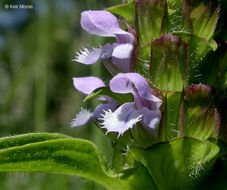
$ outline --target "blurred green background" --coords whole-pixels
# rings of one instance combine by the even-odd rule
[[[105,156],[107,160],[111,162],[111,144],[108,138],[98,129],[92,124],[76,128],[71,128],[70,123],[82,105],[83,96],[76,91],[72,84],[72,77],[86,76],[91,75],[98,76],[105,80],[109,77],[102,65],[97,63],[91,66],[82,65],[71,61],[75,56],[75,52],[88,45],[96,46],[105,43],[103,38],[91,36],[80,28],[80,13],[84,10],[100,10],[119,3],[121,0],[30,0],[19,1],[13,0],[1,0],[0,5],[0,137],[11,135],[28,133],[33,132],[57,132],[80,138],[88,139],[94,142]],[[104,189],[98,185],[76,177],[53,174],[29,173],[0,173],[0,190],[7,190],[73,190]],[[26,4],[33,5],[33,9],[6,9],[5,4],[12,5]],[[89,102],[85,107],[94,107],[97,102]]]

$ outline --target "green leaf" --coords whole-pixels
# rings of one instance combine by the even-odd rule
[[[127,170],[120,174],[116,174],[105,166],[106,165],[94,144],[86,140],[76,139],[64,135],[56,134],[39,133],[35,134],[30,134],[8,137],[0,139],[0,172],[47,172],[73,175],[77,175],[96,182],[102,185],[108,189],[129,190],[137,190],[138,188],[147,189],[150,187],[154,186],[153,181],[151,177],[143,166],[138,166],[129,170]]]
[[[182,129],[185,136],[190,136],[202,139],[202,140],[206,140],[207,139],[213,135],[213,137],[217,138],[219,132],[220,124],[220,117],[219,113],[217,109],[214,105],[214,99],[212,89],[211,87],[200,84],[196,85],[193,85],[187,88],[184,92],[184,99],[183,103],[184,107],[184,112],[182,115],[181,119],[183,124],[182,125]]]
[[[138,55],[137,68],[140,73],[144,74],[144,70],[146,77],[146,73],[150,73],[151,78],[151,82],[161,90],[176,91],[182,91],[183,87],[187,85],[187,76],[188,54],[188,44],[183,41],[178,37],[171,35],[167,35],[153,41],[150,46],[146,46],[138,50]],[[151,47],[150,52],[148,51]]]
[[[13,136],[0,138],[0,150],[1,150],[13,147],[25,145],[27,144],[40,142],[49,140],[62,139],[67,139],[72,137],[70,137],[62,134],[54,133],[29,133],[29,134]]]
[[[106,11],[108,11],[114,14],[117,14],[127,19],[129,22],[134,23],[135,15],[134,17],[135,13],[135,4],[132,0],[131,2],[124,4],[117,5],[106,9]]]
[[[133,100],[133,95],[131,94],[122,94],[114,93],[108,88],[110,87],[103,87],[96,89],[87,96],[84,100],[85,103],[88,100],[97,96],[103,95],[108,96],[112,98],[120,104],[123,104],[127,102],[132,102]]]
[[[0,171],[18,171],[41,172],[50,172],[66,174],[72,174],[81,176],[103,184],[108,183],[104,186],[108,186],[109,180],[103,165],[103,161],[101,160],[100,156],[97,152],[96,148],[93,144],[86,140],[67,138],[64,136],[53,134],[55,135],[47,134],[31,134],[27,135],[4,138],[0,139],[0,144],[1,148],[0,155]],[[14,146],[13,145],[14,142],[18,142]]]
[[[219,148],[217,145],[204,141],[188,137],[179,138],[172,141],[155,145],[145,150],[137,148],[133,148],[129,151],[134,155],[134,159],[141,163],[146,167],[153,178],[155,183],[159,189],[165,190],[170,189],[196,189],[196,185],[213,165],[215,160],[215,156],[219,153]]]
[[[135,21],[137,33],[138,35],[139,47],[143,47],[144,45],[149,43],[153,40],[160,37],[165,34],[167,33],[167,18],[168,14],[166,1],[164,0],[153,0],[155,1],[147,0],[141,0],[136,2],[136,19]]]

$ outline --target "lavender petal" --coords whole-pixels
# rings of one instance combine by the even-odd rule
[[[71,61],[75,61],[83,64],[88,64],[86,65],[92,64],[99,60],[102,54],[102,49],[100,48],[84,48],[82,51],[81,49],[79,54],[77,51],[77,56]]]
[[[125,72],[129,72],[130,70],[131,57],[132,55],[133,49],[133,45],[132,45],[128,43],[126,44],[120,44],[115,47],[112,54],[113,64],[118,67],[121,71]]]
[[[108,43],[106,44],[102,47],[102,51],[101,56],[102,59],[109,58],[112,56],[113,48],[114,50],[115,45],[113,45]]]
[[[115,36],[116,38],[118,43],[128,43],[133,44],[133,42],[135,39],[133,35],[134,34],[132,34],[121,29],[119,29],[115,31]]]
[[[114,32],[119,30],[120,28],[117,18],[114,15],[107,11],[83,11],[81,15],[81,24],[82,28],[88,32],[88,33],[100,36],[113,37],[115,37],[115,33]]]
[[[146,107],[150,108],[151,106],[150,104],[156,104],[152,106],[155,108],[159,108],[159,105],[160,107],[162,101],[158,98],[151,94],[151,91],[149,86],[145,78],[140,75],[141,74],[135,73],[120,73],[114,77],[110,82],[110,87],[111,91],[118,93],[122,93],[123,94],[128,93],[132,93],[134,96],[135,101],[137,104],[138,105],[142,107]]]
[[[147,109],[149,108],[144,107],[140,110],[143,115],[143,118],[142,123],[145,128],[152,134],[155,136],[157,135],[157,128],[161,118],[161,112],[158,110],[155,111],[151,110]]]
[[[91,77],[83,77],[73,78],[73,83],[75,88],[82,93],[86,95],[90,93],[96,89],[102,87],[106,86],[105,85],[104,82],[100,79],[99,78],[90,76]]]
[[[75,127],[84,125],[89,121],[93,114],[88,110],[86,109],[81,108],[81,110],[72,121],[70,124],[71,127]]]

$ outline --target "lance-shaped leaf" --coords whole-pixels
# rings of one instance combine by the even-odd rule
[[[4,138],[0,138],[0,172],[48,172],[80,176],[98,183],[111,190],[119,189],[120,190],[135,190],[140,188],[145,189],[149,189],[149,187],[155,188],[153,180],[145,168],[141,165],[135,168],[128,170],[121,174],[116,174],[105,166],[106,165],[94,144],[86,140],[76,139],[60,134],[54,134],[39,133],[35,134],[30,134],[8,137]]]
[[[183,121],[182,127],[182,131],[185,134],[183,135],[196,137],[202,139],[207,139],[213,135],[213,137],[217,137],[218,135],[219,130],[220,126],[220,116],[218,110],[215,108],[213,100],[213,94],[212,89],[211,87],[200,84],[196,85],[193,85],[187,88],[184,92],[184,102],[182,102],[184,107],[184,113],[182,114],[181,121]]]
[[[136,3],[136,17],[135,24],[138,36],[139,46],[142,47],[146,44],[150,43],[152,40],[158,38],[167,33],[167,16],[168,18],[167,4],[165,0],[140,0],[134,3]]]
[[[114,14],[116,14],[121,16],[127,19],[129,22],[134,23],[135,15],[135,3],[133,2],[129,2],[129,3],[117,5],[106,9],[106,11],[108,11]]]
[[[183,41],[178,37],[171,35],[166,35],[156,40],[152,41],[151,46],[150,70],[151,80],[153,84],[163,90],[174,91],[182,91],[183,87],[187,85],[187,79],[188,53],[188,44]]]
[[[201,179],[206,172],[214,165],[215,157],[219,152],[219,148],[217,145],[204,141],[188,137],[179,138],[169,142],[163,143],[158,144],[153,146],[148,149],[143,150],[138,148],[133,148],[130,150],[135,160],[139,161],[146,167],[153,178],[155,183],[159,189],[196,189],[197,182]]]

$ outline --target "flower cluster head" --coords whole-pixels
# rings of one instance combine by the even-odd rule
[[[102,95],[98,97],[107,103],[98,105],[93,113],[83,108],[72,122],[70,126],[80,126],[85,124],[92,118],[100,124],[102,128],[106,128],[107,132],[113,132],[118,134],[118,136],[123,135],[125,131],[129,130],[139,123],[148,131],[155,136],[157,127],[160,121],[161,115],[159,108],[162,102],[161,100],[153,95],[146,79],[139,74],[131,71],[131,59],[132,59],[134,36],[130,33],[125,31],[120,28],[118,21],[114,15],[106,11],[86,11],[81,14],[81,25],[83,29],[92,34],[107,37],[115,37],[117,42],[113,44],[107,44],[101,47],[88,49],[86,48],[79,53],[74,60],[83,64],[92,64],[101,59],[107,59],[111,57],[113,64],[121,71],[111,79],[108,86],[113,93],[124,94],[132,93],[134,100],[121,104],[120,104],[110,97]],[[73,78],[74,87],[79,91],[85,95],[87,95],[96,89],[106,86],[102,80],[93,76]]]

